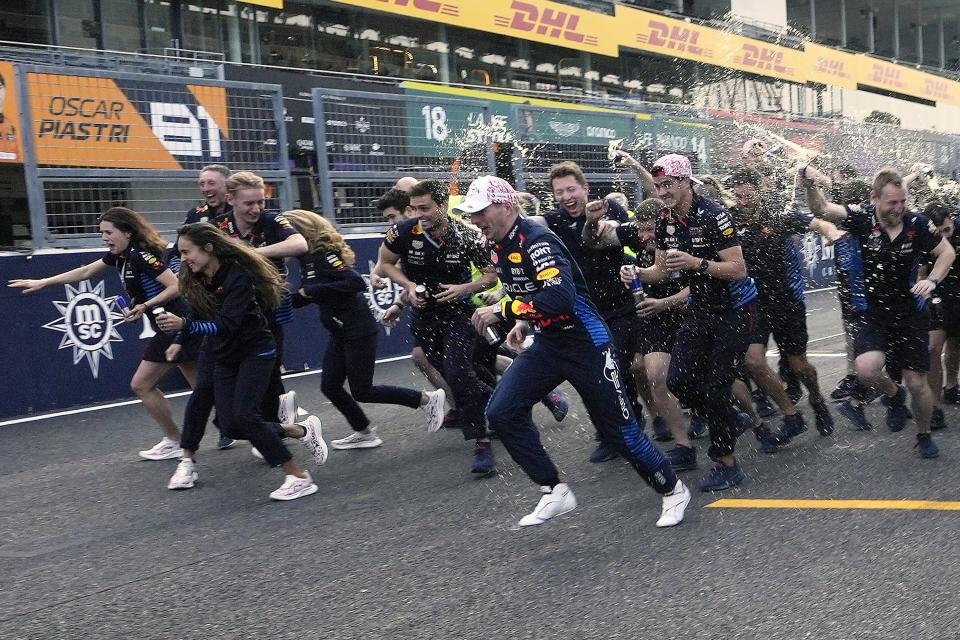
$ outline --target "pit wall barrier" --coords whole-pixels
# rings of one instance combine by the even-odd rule
[[[0,398],[0,420],[133,397],[128,385],[152,330],[143,320],[126,324],[115,300],[121,292],[119,275],[109,272],[97,278],[72,285],[50,287],[30,296],[5,286],[0,289],[0,317],[6,318],[2,341],[6,373]],[[305,371],[319,368],[327,338],[314,305],[296,310],[294,322],[286,326],[284,362],[285,371]],[[0,254],[0,271],[5,279],[27,278],[39,279],[98,260],[104,250],[81,250],[49,250],[28,254]],[[372,235],[347,239],[357,255],[357,268],[368,282],[367,300],[376,315],[388,308],[400,296],[399,286],[376,291],[369,287],[369,273],[374,264],[383,236]],[[800,240],[807,262],[808,289],[816,289],[833,286],[834,274],[832,247],[824,247],[818,237],[808,236]],[[408,310],[397,327],[389,330],[380,328],[377,358],[407,355],[413,347]],[[160,386],[167,392],[187,388],[179,375],[172,375]],[[298,269],[291,263],[291,286],[297,287]]]

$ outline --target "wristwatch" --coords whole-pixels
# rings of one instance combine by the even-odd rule
[[[709,267],[709,263],[706,258],[702,258],[699,265],[697,269],[699,273],[706,273]]]

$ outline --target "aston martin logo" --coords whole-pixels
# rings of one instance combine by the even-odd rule
[[[86,358],[94,379],[98,377],[100,357],[102,355],[109,359],[114,359],[111,343],[123,341],[115,326],[125,319],[116,304],[117,296],[104,297],[105,285],[101,280],[94,288],[88,279],[75,288],[69,284],[65,285],[66,301],[53,301],[61,317],[42,326],[45,328],[63,333],[59,349],[73,348],[73,365]]]
[[[574,122],[563,122],[551,120],[548,124],[549,128],[552,130],[558,135],[562,137],[569,137],[574,135],[579,132],[581,127],[580,123]]]

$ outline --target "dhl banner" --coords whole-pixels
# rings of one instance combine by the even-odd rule
[[[701,25],[623,6],[616,4],[616,16],[621,32],[625,37],[622,46],[673,57],[699,61],[756,74],[775,77],[794,82],[804,83],[805,56],[803,52],[717,30]]]
[[[241,0],[243,3],[266,7],[270,8],[283,9],[284,4],[284,0]]]
[[[383,11],[539,42],[616,57],[618,53],[617,21],[614,16],[592,12],[567,5],[543,0],[333,0],[339,3]]]
[[[859,80],[862,84],[933,101],[960,104],[960,84],[945,78],[922,72],[912,68],[860,55],[863,60],[863,74]]]
[[[851,89],[856,89],[858,84],[864,76],[864,64],[866,59],[862,56],[811,43],[806,43],[805,48],[807,59],[806,68],[808,81]]]
[[[23,159],[18,102],[14,65],[10,62],[0,61],[0,163],[22,163]]]
[[[252,169],[276,169],[282,164],[277,146],[277,123],[273,115],[271,97],[252,89],[226,86],[190,84],[186,81],[134,78],[127,76],[107,77],[29,72],[26,81],[30,107],[29,122],[35,143],[37,164],[41,166],[170,170],[193,170],[210,163],[230,163]]]
[[[901,65],[810,43],[800,50],[741,36],[705,26],[618,4],[613,16],[579,9],[543,0],[333,0],[340,3],[388,12],[611,56],[618,56],[620,47],[636,49],[667,56],[700,62],[802,84],[809,81],[852,89],[862,85],[884,89],[923,99],[960,105],[960,83]]]

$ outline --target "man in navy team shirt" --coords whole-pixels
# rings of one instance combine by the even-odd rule
[[[901,371],[905,385],[910,391],[918,431],[916,447],[923,458],[934,458],[940,454],[929,433],[934,400],[926,376],[930,364],[927,301],[947,275],[955,257],[955,251],[948,241],[937,234],[936,226],[926,217],[906,210],[907,195],[901,175],[894,169],[881,169],[874,178],[869,203],[843,206],[828,202],[808,177],[805,166],[800,172],[812,212],[818,216],[843,225],[854,241],[853,256],[847,261],[852,295],[859,326],[854,341],[858,379],[865,386],[878,389],[885,395],[884,402],[887,406],[887,426],[892,431],[902,431],[909,416],[904,387],[893,382],[884,369],[888,364]],[[840,412],[860,430],[870,429],[860,399],[851,398],[840,406]],[[926,279],[918,279],[919,268],[931,257],[936,259]]]
[[[567,379],[580,395],[596,429],[663,498],[659,528],[680,524],[691,495],[664,457],[643,433],[642,418],[633,413],[615,355],[610,332],[590,298],[586,282],[570,253],[557,236],[541,224],[520,215],[518,194],[507,182],[494,176],[485,176],[472,182],[465,200],[455,208],[468,215],[493,248],[490,255],[507,297],[499,303],[477,309],[471,318],[478,333],[507,319],[517,323],[508,335],[507,345],[520,353],[496,387],[486,409],[487,419],[516,463],[541,487],[542,496],[535,510],[520,520],[520,526],[539,525],[576,507],[577,500],[545,450],[532,419],[532,407],[549,391]],[[523,350],[524,336],[533,329],[535,333],[531,347]]]

